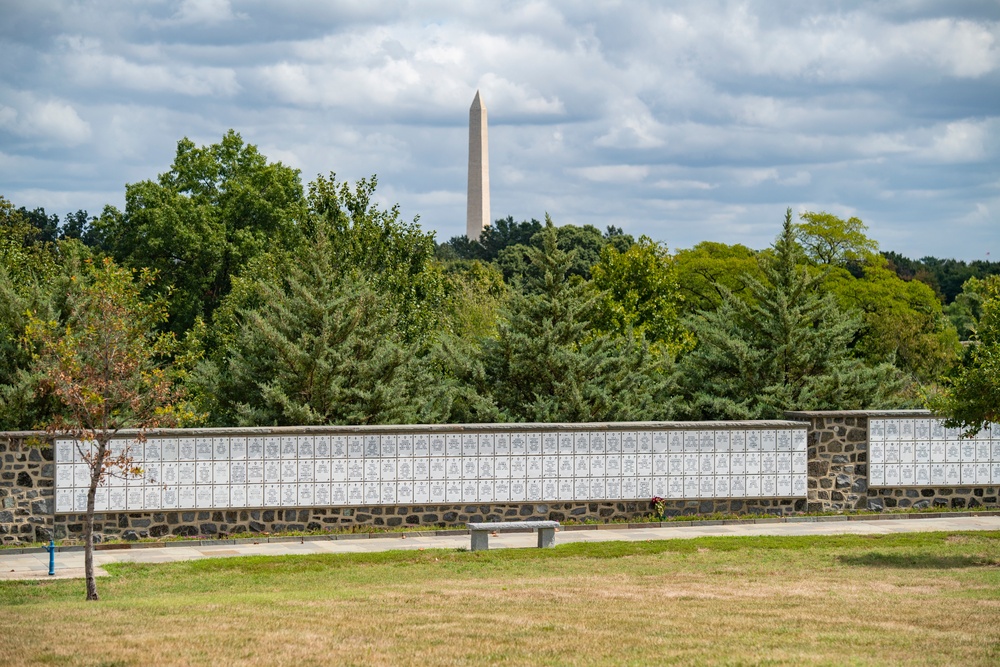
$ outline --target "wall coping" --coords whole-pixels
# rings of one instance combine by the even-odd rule
[[[435,433],[449,433],[585,431],[638,430],[724,430],[786,428],[807,428],[803,421],[787,420],[758,420],[754,421],[699,421],[557,423],[438,424],[396,425],[300,426],[276,427],[162,429],[151,429],[145,432],[147,437],[168,436],[255,436],[304,434],[348,434]],[[43,431],[11,431],[0,433],[0,439],[12,440],[32,437],[48,439],[54,437]],[[134,436],[139,432],[135,430],[123,430],[116,434],[120,437]]]
[[[935,416],[931,411],[923,409],[910,409],[908,410],[851,410],[829,411],[785,411],[784,416],[788,419],[810,419],[822,417],[872,417],[876,418],[881,417],[931,417]]]

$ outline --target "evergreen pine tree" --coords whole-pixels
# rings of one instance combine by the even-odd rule
[[[689,401],[690,417],[704,419],[751,419],[780,418],[785,410],[874,408],[885,407],[901,384],[895,371],[889,363],[870,367],[854,356],[850,347],[860,324],[837,306],[832,295],[822,292],[819,276],[811,276],[801,263],[803,252],[796,239],[790,208],[786,214],[783,229],[773,248],[773,256],[762,260],[763,281],[749,279],[749,298],[741,299],[726,290],[720,308],[689,318],[687,324],[697,338],[697,346],[680,363],[680,380]]]
[[[568,277],[575,255],[559,249],[556,228],[549,221],[542,233],[540,247],[530,247],[527,251],[532,270],[527,272],[524,293],[514,295],[510,301],[506,319],[500,325],[497,338],[485,341],[483,348],[484,378],[505,420],[539,422],[662,419],[671,417],[673,404],[669,396],[669,381],[662,358],[652,356],[644,340],[630,329],[614,333],[600,333],[592,325],[596,297],[579,277]]]
[[[277,275],[262,279],[252,286],[253,298],[244,299],[247,305],[234,311],[235,332],[227,347],[220,371],[209,362],[201,367],[201,382],[211,385],[205,393],[219,396],[217,421],[247,425],[344,424],[400,423],[419,420],[422,402],[413,395],[428,384],[415,376],[420,367],[414,363],[414,351],[405,343],[388,300],[370,287],[353,272],[343,272],[337,261],[337,251],[323,232]]]

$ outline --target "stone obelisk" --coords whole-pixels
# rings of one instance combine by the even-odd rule
[[[476,95],[470,108],[469,137],[468,185],[467,200],[467,237],[471,240],[478,240],[482,231],[490,222],[490,199],[488,145],[487,110],[477,89]]]

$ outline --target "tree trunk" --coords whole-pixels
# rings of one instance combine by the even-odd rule
[[[91,470],[90,485],[88,489],[86,514],[84,523],[85,543],[85,564],[86,598],[89,602],[99,600],[94,571],[93,553],[94,547],[93,533],[96,491],[102,475],[105,446],[99,445],[98,450],[90,462]]]

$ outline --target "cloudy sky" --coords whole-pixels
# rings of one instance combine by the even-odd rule
[[[0,0],[0,193],[16,204],[54,213],[124,204],[124,184],[154,177],[168,168],[180,137],[211,144],[231,127],[273,159],[301,169],[304,183],[329,172],[350,180],[377,173],[381,197],[444,239],[464,232],[468,108],[478,88],[489,110],[493,216],[541,219],[547,211],[559,223],[613,225],[685,248],[705,239],[767,247],[777,232],[786,207],[861,217],[882,247],[916,256],[1000,259],[1000,2],[902,0],[875,2],[528,2],[371,1],[278,3],[264,0],[106,1]]]

